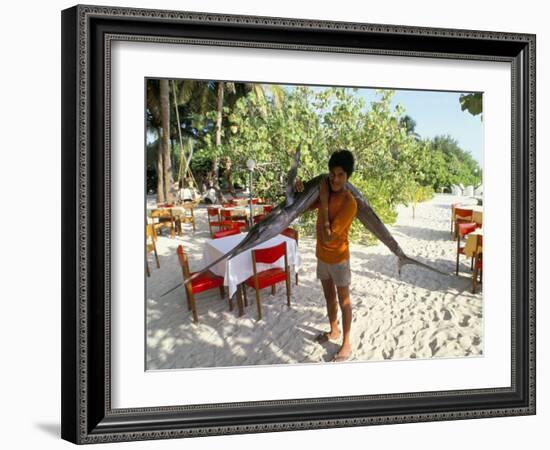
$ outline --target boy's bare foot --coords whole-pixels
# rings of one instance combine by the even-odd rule
[[[342,345],[339,350],[335,355],[333,359],[333,362],[341,362],[349,360],[349,359],[351,355],[351,347],[348,343],[347,345]]]
[[[338,339],[340,335],[340,331],[338,330],[334,332],[323,332],[318,335],[315,339],[315,341],[321,344],[322,344],[326,343],[330,341],[334,341]]]

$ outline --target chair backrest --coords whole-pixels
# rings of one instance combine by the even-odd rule
[[[230,220],[232,215],[232,214],[231,210],[225,209],[221,209],[220,211],[220,215],[223,219]]]
[[[210,222],[210,217],[216,216],[215,217],[219,218],[219,209],[214,207],[208,207],[207,210],[208,218]]]
[[[273,263],[283,256],[287,257],[286,256],[287,253],[286,248],[286,241],[269,248],[257,249],[252,251],[253,260],[257,263],[265,263],[269,264]]]
[[[261,214],[253,217],[253,221],[255,225],[256,224],[263,220],[265,218],[265,214]]]
[[[292,228],[288,227],[280,234],[282,234],[288,237],[294,239],[297,243],[298,241],[298,231]]]
[[[474,231],[479,227],[477,223],[473,222],[471,223],[459,223],[457,228],[459,236],[462,237]]]
[[[177,253],[180,265],[182,269],[182,272],[184,279],[189,278],[190,274],[188,260],[188,258],[183,249],[182,245],[178,245],[177,249]]]
[[[233,227],[232,229],[215,232],[213,235],[213,239],[217,239],[233,235],[239,234],[241,232],[240,231],[238,227]]]
[[[271,205],[267,205],[263,206],[263,208],[264,214],[268,214],[269,213],[273,210],[273,206]]]
[[[258,198],[253,198],[250,200],[251,204],[255,205],[256,204],[260,201],[259,200]]]
[[[455,207],[454,210],[455,214],[455,218],[467,219],[471,219],[473,213],[472,209],[463,208],[457,207]]]
[[[166,209],[153,209],[151,212],[151,217],[154,218],[171,218],[172,216],[171,211]]]

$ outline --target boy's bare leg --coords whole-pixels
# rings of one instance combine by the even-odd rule
[[[318,339],[318,342],[323,343],[329,340],[333,340],[337,339],[340,335],[340,331],[338,328],[338,305],[336,292],[336,288],[331,278],[327,280],[321,280],[322,285],[325,298],[326,302],[327,310],[330,326],[330,331],[326,334]]]
[[[347,359],[351,354],[350,331],[351,327],[352,315],[349,286],[337,287],[338,299],[342,313],[343,331],[343,340],[342,345],[334,357],[337,359]]]

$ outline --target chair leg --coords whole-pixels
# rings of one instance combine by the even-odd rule
[[[458,237],[457,241],[456,264],[456,275],[460,274],[459,273],[459,254],[460,244],[460,240]]]
[[[155,248],[154,254],[155,252],[155,256],[157,267],[158,268],[160,268],[160,263],[158,255],[158,253]]]
[[[272,294],[273,295],[277,294],[276,293],[276,286],[274,283],[271,288]]]
[[[258,288],[257,287],[255,291],[256,293],[256,299],[258,316],[258,320],[261,320],[262,318],[262,309],[260,296],[260,292]]]
[[[228,295],[228,301],[229,307],[229,311],[232,311],[233,309],[233,304],[232,299],[230,295]]]
[[[296,285],[298,285],[298,274],[296,271],[295,275]]]
[[[471,265],[470,269],[472,272],[474,265],[474,259],[472,256],[471,261]]]
[[[287,304],[290,308],[290,292],[291,286],[290,277],[290,273],[287,269],[287,271],[285,279],[286,285],[287,300]]]
[[[478,271],[477,266],[474,270],[472,278],[472,293],[476,294],[475,293],[477,285],[477,279]]]
[[[241,284],[237,288],[237,297],[238,309],[239,317],[243,316],[244,314],[243,301],[243,297],[242,292],[244,291],[245,287],[245,286]]]
[[[244,301],[244,306],[247,307],[248,305],[246,290],[246,285],[244,284],[242,284],[242,290]]]
[[[146,256],[145,261],[146,271],[147,277],[150,277],[150,271],[148,261]]]
[[[220,298],[222,298],[223,300],[224,296],[224,292],[225,294],[224,287],[223,285],[219,287],[220,294]]]
[[[194,323],[197,324],[198,322],[198,316],[196,308],[196,302],[192,291],[189,286],[186,286],[186,289],[188,304],[189,309],[191,309]]]

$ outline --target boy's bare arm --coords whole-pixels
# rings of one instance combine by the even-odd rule
[[[320,184],[320,196],[319,194],[320,204],[319,213],[322,226],[321,229],[321,240],[324,242],[330,242],[332,239],[331,225],[330,227],[328,208],[329,202],[329,192],[328,177],[324,176]]]

